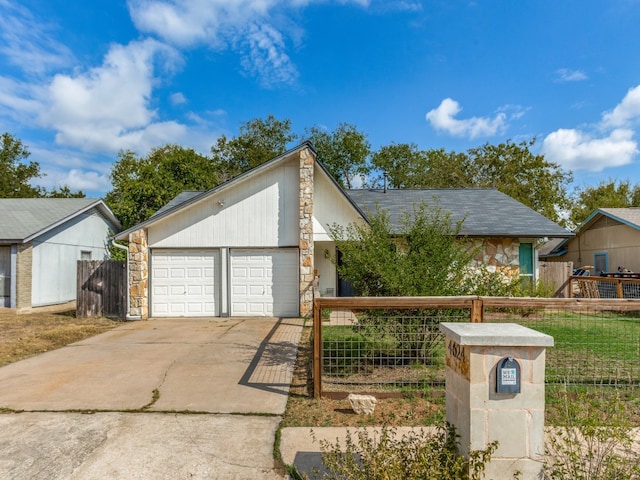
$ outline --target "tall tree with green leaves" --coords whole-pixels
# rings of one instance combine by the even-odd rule
[[[573,178],[572,174],[563,170],[560,165],[546,160],[542,154],[535,154],[530,150],[535,146],[536,139],[528,141],[523,141],[517,144],[508,140],[504,143],[497,145],[486,144],[468,151],[473,178],[474,187],[495,188],[517,200],[555,222],[564,223],[561,213],[570,207],[570,201],[567,189]]]
[[[377,172],[377,176],[372,180],[372,184],[379,188],[384,182],[383,174],[386,174],[389,188],[461,188],[472,185],[473,181],[469,173],[469,159],[466,155],[453,152],[447,152],[443,149],[419,150],[415,144],[393,143],[389,146],[384,146],[372,154],[372,171]]]
[[[576,197],[573,202],[569,217],[570,222],[573,227],[577,227],[593,213],[597,208],[619,208],[640,207],[640,184],[632,185],[629,180],[620,181],[612,179],[600,182],[597,186],[587,186],[582,190],[577,192]]]
[[[152,150],[146,157],[139,157],[133,151],[121,151],[118,155],[118,160],[114,163],[110,176],[113,188],[105,197],[106,202],[121,222],[124,228],[128,228],[148,218],[184,190],[207,190],[219,184],[219,178],[210,158],[202,155],[193,150],[175,145],[167,145]]]
[[[567,189],[573,177],[571,173],[565,171],[557,164],[546,160],[543,155],[535,154],[531,151],[535,144],[535,139],[516,144],[510,141],[496,145],[487,144],[469,150],[465,153],[447,152],[442,149],[436,149],[425,151],[420,150],[413,144],[394,144],[383,147],[372,155],[372,166],[379,171],[387,173],[390,187],[395,188],[494,188],[525,204],[546,217],[559,223],[565,222],[561,214],[569,209],[570,203]],[[380,185],[380,176],[376,183]]]
[[[320,127],[316,126],[307,129],[307,137],[315,147],[319,159],[338,183],[345,188],[349,189],[354,187],[358,178],[364,183],[371,169],[368,160],[370,153],[370,144],[365,134],[357,130],[356,126],[346,123],[340,123],[334,131],[330,132]]]
[[[46,193],[46,197],[51,198],[85,198],[85,195],[82,190],[72,191],[67,184],[58,188],[54,188]]]
[[[32,186],[29,181],[42,177],[39,164],[36,162],[26,161],[30,155],[28,148],[18,139],[14,136],[8,133],[3,133],[0,137],[0,197],[5,198],[29,198],[40,197],[44,194],[44,189]]]
[[[221,135],[211,149],[214,167],[221,181],[225,181],[262,164],[285,152],[292,142],[298,138],[291,130],[291,121],[287,119],[281,120],[276,119],[272,114],[265,119],[254,119],[241,124],[238,136],[229,139],[225,135]]]

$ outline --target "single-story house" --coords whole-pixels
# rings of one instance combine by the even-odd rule
[[[109,258],[108,248],[110,237],[122,228],[119,222],[102,199],[78,198],[2,198],[0,204],[0,306],[14,308],[20,311],[27,311],[32,308],[63,304],[76,300],[77,281],[77,260],[99,260]]]
[[[604,272],[616,272],[620,266],[635,272],[640,272],[640,208],[601,208],[596,210],[576,229],[574,237],[565,238],[554,245],[552,249],[544,254],[543,258],[548,261],[572,262],[576,268],[587,265],[593,267],[592,274],[599,275]]]
[[[390,210],[393,218],[419,200],[432,201],[435,195],[441,208],[452,211],[452,220],[465,218],[463,234],[476,238],[485,246],[480,261],[495,268],[506,266],[518,268],[533,276],[537,260],[535,247],[542,237],[565,237],[572,234],[525,206],[496,190],[343,190],[316,158],[316,153],[308,141],[273,159],[206,192],[184,192],[150,218],[117,235],[116,239],[129,241],[130,318],[173,316],[307,316],[312,312],[313,282],[317,276],[321,295],[344,295],[331,259],[335,254],[335,247],[328,230],[332,224],[347,225],[354,222],[366,222],[368,213],[377,204]]]

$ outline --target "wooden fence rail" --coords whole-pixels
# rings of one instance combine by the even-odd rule
[[[109,260],[105,261],[86,260],[77,262],[77,301],[76,316],[80,318],[102,316],[113,318],[125,318],[127,311],[127,298],[126,294],[127,284],[127,277],[126,262],[122,261]]]

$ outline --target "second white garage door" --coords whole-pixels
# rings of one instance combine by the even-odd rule
[[[231,316],[260,316],[295,317],[299,315],[299,269],[298,264],[299,258],[298,249],[282,249],[256,250],[234,249],[231,253],[231,271],[230,280],[231,302]]]

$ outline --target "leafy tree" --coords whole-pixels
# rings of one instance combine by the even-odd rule
[[[113,166],[110,176],[114,188],[106,195],[106,201],[114,213],[120,220],[124,228],[128,228],[148,218],[155,212],[184,190],[204,190],[212,188],[219,182],[219,178],[209,158],[189,149],[174,145],[167,145],[152,150],[146,157],[138,157],[133,151],[121,151],[118,155],[118,159]]]
[[[415,144],[393,144],[381,147],[378,151],[372,154],[372,165],[377,171],[386,173],[389,188],[460,188],[472,185],[473,181],[468,171],[469,167],[469,160],[466,155],[453,152],[448,153],[443,149],[419,150]],[[382,176],[380,175],[371,182],[379,188],[383,181]]]
[[[265,119],[254,119],[241,124],[239,136],[229,139],[224,135],[220,136],[211,148],[214,166],[221,181],[225,181],[264,163],[285,152],[289,144],[298,137],[291,130],[291,120],[278,120],[271,114]]]
[[[640,207],[640,185],[632,185],[629,180],[621,181],[610,179],[607,181],[602,181],[596,186],[588,186],[583,190],[578,192],[572,207],[569,218],[572,226],[577,227],[593,213],[597,208],[617,208]]]
[[[372,155],[373,167],[387,173],[390,186],[394,188],[495,188],[528,206],[539,213],[556,222],[563,223],[560,212],[567,210],[570,205],[567,188],[572,179],[571,173],[563,171],[559,165],[545,160],[544,156],[533,154],[530,149],[535,145],[535,139],[517,144],[510,141],[496,145],[487,144],[469,150],[465,153],[447,152],[441,149],[421,151],[413,144],[394,144],[383,147]]]
[[[573,178],[571,172],[566,172],[557,164],[546,160],[543,155],[532,153],[530,149],[535,145],[535,139],[517,144],[510,141],[496,145],[486,144],[468,151],[474,177],[474,186],[495,188],[528,206],[539,213],[556,222],[564,223],[559,213],[568,209],[570,205],[567,188]]]
[[[0,138],[0,197],[7,198],[29,198],[40,197],[43,193],[43,189],[39,187],[33,187],[28,183],[33,179],[42,177],[39,164],[36,162],[26,162],[30,154],[27,148],[19,139],[8,133],[3,133]]]
[[[368,161],[370,150],[370,144],[365,134],[357,130],[355,126],[345,123],[340,123],[334,132],[328,132],[323,128],[316,126],[307,129],[307,137],[313,144],[318,154],[318,158],[336,180],[344,187],[348,189],[352,188],[357,177],[365,178],[371,170]]]
[[[50,191],[46,193],[46,197],[51,198],[85,198],[85,194],[81,190],[77,191],[71,191],[69,187],[65,185],[58,188],[54,188]]]

